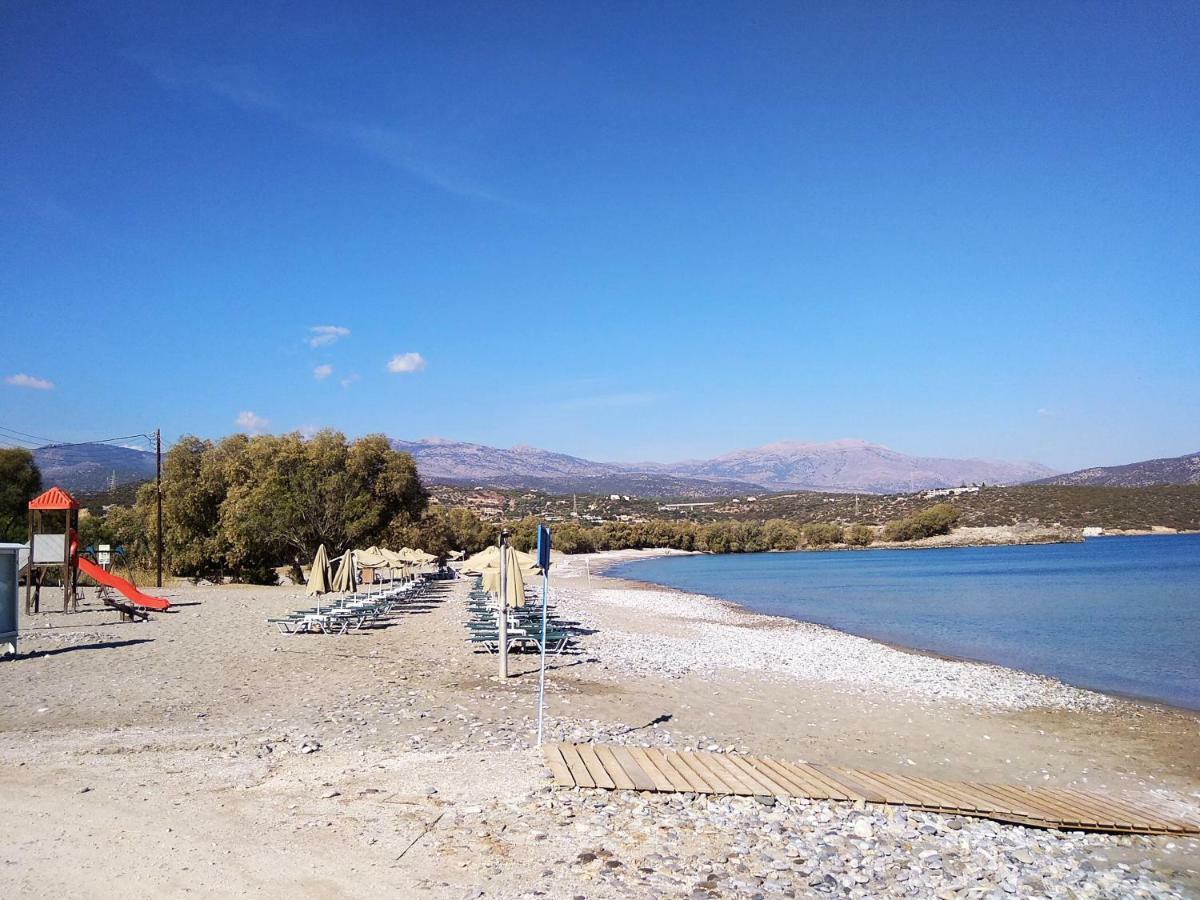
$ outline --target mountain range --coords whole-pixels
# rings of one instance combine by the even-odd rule
[[[424,480],[460,485],[543,490],[552,493],[624,494],[646,497],[709,497],[787,491],[890,493],[957,486],[963,483],[1093,485],[1134,487],[1161,484],[1200,484],[1200,453],[1060,474],[1036,463],[912,456],[867,441],[781,442],[725,454],[710,459],[665,463],[623,463],[601,462],[526,446],[504,449],[471,443],[434,438],[415,441],[393,440],[393,447],[413,454]],[[33,451],[46,487],[55,484],[84,495],[154,478],[154,454],[111,444],[86,444],[47,446]]]
[[[828,442],[779,442],[752,449],[736,451],[710,459],[668,463],[619,463],[599,462],[525,446],[503,449],[435,438],[416,441],[393,441],[394,446],[413,455],[425,480],[470,485],[538,489],[554,492],[626,493],[644,496],[711,496],[769,491],[805,491],[886,493],[956,486],[965,483],[1014,484],[1052,475],[1054,471],[1037,463],[910,456],[860,439]]]
[[[1200,485],[1200,450],[1198,452],[1177,457],[1155,459],[1117,466],[1088,468],[1039,480],[1033,483],[1080,486],[1139,487],[1168,484],[1179,485]]]
[[[106,490],[110,487],[142,482],[154,478],[156,469],[155,455],[145,451],[111,444],[82,443],[78,444],[45,446],[32,451],[36,463],[41,473],[44,487],[57,485],[73,493],[87,494]]]

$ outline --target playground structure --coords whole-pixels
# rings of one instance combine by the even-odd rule
[[[46,570],[61,569],[63,592],[63,612],[77,611],[77,597],[76,593],[77,571],[73,563],[71,538],[78,523],[79,504],[69,493],[58,487],[52,487],[28,503],[28,523],[30,546],[25,597],[25,610],[27,614],[40,612],[40,592]],[[47,527],[57,527],[61,520],[61,531],[47,531]]]
[[[79,504],[68,492],[58,487],[53,487],[29,502],[29,522],[30,548],[26,586],[26,614],[40,612],[40,589],[46,569],[62,568],[63,612],[78,611],[78,578],[81,571],[100,586],[100,599],[108,606],[120,611],[125,619],[147,618],[146,610],[168,610],[171,604],[164,599],[144,594],[133,583],[110,572],[79,553],[77,527],[79,515]],[[61,512],[62,532],[47,531],[47,518],[58,521]],[[114,598],[112,591],[118,592],[124,599]]]

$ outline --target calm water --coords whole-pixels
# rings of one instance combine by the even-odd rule
[[[610,570],[610,574],[724,598],[759,612],[825,624],[841,630],[910,647],[981,660],[1054,676],[1072,684],[1200,709],[1200,535],[1098,538],[1075,544],[949,549],[785,553],[672,557],[623,564]]]

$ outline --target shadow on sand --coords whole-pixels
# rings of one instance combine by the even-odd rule
[[[153,638],[139,638],[116,641],[107,641],[67,646],[53,649],[28,653],[19,653],[15,656],[6,657],[7,660],[35,659],[78,651],[99,650],[118,648],[153,642]]]

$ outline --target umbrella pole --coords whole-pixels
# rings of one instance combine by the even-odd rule
[[[547,612],[548,594],[548,569],[544,569],[543,575],[542,607],[541,652],[539,688],[537,747],[541,747],[543,736],[544,707],[545,687],[546,659]]]
[[[500,539],[500,567],[498,615],[499,663],[499,675],[501,679],[506,679],[508,675],[507,607],[506,582],[505,538],[502,532]]]

